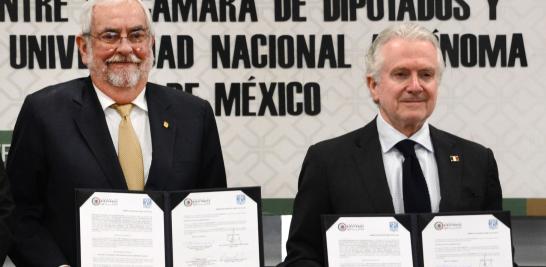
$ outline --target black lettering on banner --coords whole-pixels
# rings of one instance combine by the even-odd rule
[[[357,21],[357,10],[362,8],[366,5],[366,0],[323,0],[324,8],[324,21],[328,22],[341,20],[342,21]]]
[[[46,36],[40,36],[40,41],[35,37],[37,36],[29,36],[28,45],[29,61],[28,68],[30,69],[34,69],[34,58],[36,58],[36,60],[40,69],[44,69],[48,66],[46,64],[47,62],[47,56],[46,58],[47,48],[45,44],[46,42]]]
[[[401,0],[400,2],[398,15],[397,20],[400,21],[404,20],[404,17],[407,12],[408,14],[409,20],[414,21],[416,20],[416,12],[415,7],[413,3],[413,0]]]
[[[158,21],[161,15],[166,22],[190,21],[195,22],[244,22],[248,20],[253,22],[257,22],[257,14],[254,0],[169,0],[155,0],[152,12],[152,21]]]
[[[262,54],[258,53],[260,52],[260,46],[264,46],[268,43],[267,42],[266,36],[262,35],[257,35],[256,38],[252,38],[251,41],[251,60],[256,68],[263,68],[267,66],[267,55]]]
[[[6,21],[6,11],[9,15],[10,22],[17,22],[19,18],[18,10],[23,10],[23,22],[31,22],[31,11],[34,7],[35,21],[38,22],[66,22],[69,20],[62,15],[63,7],[67,6],[67,2],[62,0],[36,0],[31,2],[30,0],[0,0],[0,21]],[[22,3],[22,7],[18,5]]]
[[[170,36],[161,36],[160,40],[159,49],[157,53],[156,66],[158,69],[162,69],[165,61],[167,61],[169,69],[174,69],[175,67],[174,53]]]
[[[500,35],[496,37],[493,46],[489,40],[489,36],[484,35],[480,35],[479,38],[480,39],[479,44],[480,53],[479,54],[479,67],[486,67],[486,61],[488,58],[488,62],[491,67],[496,66],[500,56],[500,66],[506,67],[507,61],[507,55],[506,50],[507,46],[506,41],[506,35]]]
[[[199,83],[188,83],[182,84],[174,82],[170,83],[167,83],[166,86],[177,90],[187,92],[185,93],[193,94],[194,89],[198,88],[199,87]]]
[[[289,115],[291,115],[296,116],[301,114],[303,110],[303,104],[300,102],[296,102],[294,98],[294,93],[301,94],[303,90],[301,83],[297,82],[291,82],[287,84],[287,93],[286,97],[287,101],[287,110]]]
[[[295,49],[294,48],[294,40],[292,36],[284,35],[278,37],[278,43],[277,41],[278,51],[278,65],[282,68],[290,68],[295,65],[294,64],[295,60],[293,54],[292,54]]]
[[[523,68],[528,66],[523,37],[524,36],[520,33],[512,35],[512,43],[510,47],[509,59],[508,66],[514,66],[515,64],[516,59],[520,59],[520,64]]]
[[[62,35],[58,35],[57,37],[56,35],[57,42],[59,46],[59,50],[58,48],[59,54],[60,64],[62,69],[71,69],[74,56],[75,45],[69,45],[75,43],[75,36],[67,36],[67,44],[70,44],[65,46],[65,43]]]
[[[271,83],[269,87],[264,83],[265,84],[260,84],[260,88],[262,95],[262,99],[260,107],[258,113],[261,114],[265,114],[266,108],[272,116],[276,116],[279,115],[275,105],[274,98],[275,89],[276,83]]]
[[[6,19],[6,13],[7,13],[11,22],[17,22],[18,20],[18,0],[0,0],[0,21],[5,23]]]
[[[307,36],[303,35],[280,35],[282,36],[257,34],[249,36],[245,35],[225,36],[213,35],[211,39],[212,55],[212,68],[224,68],[228,69],[245,68],[275,68],[278,66],[282,68],[326,68],[327,66],[331,68],[350,68],[351,64],[347,63],[345,56],[345,35],[322,35],[318,36],[312,35]]]
[[[434,16],[434,1],[420,0],[418,0],[417,11],[417,17],[418,17],[420,21],[427,21],[431,20]]]
[[[30,0],[23,0],[24,6],[24,10],[23,14],[24,16],[24,20],[25,22],[29,22],[31,21],[30,6]]]
[[[54,0],[54,11],[55,17],[54,21],[57,22],[68,22],[68,18],[66,17],[62,17],[62,12],[61,8],[64,6],[67,6],[67,2],[66,2],[59,0]]]
[[[17,36],[13,35],[10,35],[10,64],[12,68],[17,69],[21,69],[27,66],[27,37],[23,35],[23,36],[18,37],[20,38],[19,47],[17,45]],[[19,63],[17,62],[18,48],[17,50],[18,47],[20,52],[19,55]]]
[[[250,89],[256,86],[256,83],[252,82],[244,82],[246,83],[242,83],[242,102],[241,100],[242,106],[242,115],[245,116],[255,116],[256,114],[255,112],[251,112],[250,109],[250,101],[254,101],[255,97],[255,96],[250,94]],[[254,79],[253,78],[252,76],[249,80],[250,80]]]
[[[318,115],[321,111],[321,101],[320,86],[318,83],[312,82],[310,83],[305,84],[304,89],[304,107],[306,114],[311,115]]]
[[[377,21],[381,20],[384,16],[385,12],[384,9],[384,5],[383,1],[373,2],[375,1],[369,1],[368,3],[367,12],[368,18],[372,21]],[[374,12],[375,9],[378,12]],[[363,1],[365,0],[361,0]]]
[[[453,13],[455,15],[453,15],[456,20],[466,20],[470,17],[471,13],[470,6],[463,0],[455,0],[455,2],[459,4],[460,7],[455,7]]]
[[[241,116],[240,107],[241,83],[230,83],[229,94],[228,96],[228,90],[227,92],[224,83],[215,83],[215,115],[220,117],[222,110],[222,104],[224,107],[224,115],[229,116],[232,114],[233,109],[235,109],[235,116]]]
[[[157,54],[156,64],[156,68],[161,69],[165,68],[165,64],[167,64],[169,69],[184,69],[191,68],[194,63],[194,49],[193,40],[191,36],[185,35],[180,35],[176,36],[176,52],[173,48],[172,39],[170,35],[164,35],[159,38],[159,48]],[[175,51],[177,55],[175,58]]]
[[[439,37],[443,57],[450,66],[455,68],[460,66],[467,67],[496,67],[498,64],[501,67],[516,67],[517,61],[521,67],[527,67],[528,65],[523,37],[522,33],[516,33],[512,34],[510,43],[506,35],[477,35],[469,34],[455,34],[451,36],[447,34],[441,34]]]
[[[301,7],[305,5],[305,1],[301,0],[274,0],[274,13],[275,21],[286,21],[290,20],[300,22],[306,21],[306,17],[300,15]]]
[[[221,36],[217,35],[213,35],[211,38],[212,68],[216,69],[219,65],[218,58],[223,68],[230,68],[230,35],[224,35],[224,41],[220,40]]]
[[[439,36],[439,40],[444,60],[447,65],[449,61],[450,66],[455,68],[460,66],[459,65],[459,35],[457,34],[453,35],[452,40],[453,38],[453,42],[448,34],[442,34]]]
[[[371,21],[378,21],[382,19],[387,15],[388,21],[398,21],[409,20],[428,21],[436,18],[439,20],[448,20],[452,19],[459,20],[467,20],[470,16],[470,6],[463,0],[369,0],[323,0],[323,12],[324,21],[328,22],[335,21],[357,21],[358,17],[358,12],[365,9],[367,18]],[[386,3],[387,8],[385,8],[385,1]]]
[[[436,4],[435,8],[436,10],[436,18],[439,20],[446,21],[452,18],[452,3],[450,0],[448,1],[437,1]]]
[[[460,59],[463,67],[469,67],[476,66],[477,60],[477,39],[475,35],[471,34],[464,34],[460,37],[461,47],[461,52]]]
[[[231,83],[228,90],[225,83],[215,83],[215,115],[218,116],[224,115],[229,116],[233,114],[236,116],[286,116],[286,114],[293,116],[304,115],[317,115],[321,112],[320,93],[320,85],[315,82],[311,82],[303,84],[299,82],[275,82],[269,83],[261,82],[257,83],[252,81],[255,77],[250,77],[249,82],[241,83]],[[252,110],[255,101],[259,101],[258,111]]]
[[[489,19],[492,20],[496,20],[497,16],[497,5],[499,0],[488,0],[489,10]]]
[[[74,57],[78,58],[78,69],[86,69],[85,65],[81,61],[78,50],[76,48],[74,35],[65,36],[61,35],[45,35],[41,36],[27,35],[10,35],[10,66],[15,69],[29,68],[30,69],[56,69],[58,57],[61,69],[69,69],[73,68]]]

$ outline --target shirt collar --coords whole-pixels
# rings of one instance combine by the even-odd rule
[[[411,136],[409,138],[397,130],[391,125],[385,121],[381,114],[379,112],[376,120],[380,143],[382,149],[382,153],[386,153],[390,151],[397,143],[405,139],[410,139],[414,141],[426,149],[430,152],[434,152],[434,151],[430,137],[429,125],[427,120],[419,130]]]
[[[93,83],[93,86],[96,93],[99,101],[101,105],[103,111],[104,111],[112,105],[115,104],[115,101],[105,94]],[[135,106],[147,112],[148,112],[147,103],[147,101],[145,95],[146,88],[140,92],[140,93],[131,103]]]

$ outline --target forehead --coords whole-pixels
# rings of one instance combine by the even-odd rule
[[[437,56],[437,51],[433,44],[429,41],[421,40],[410,40],[399,38],[395,38],[385,43],[381,50],[381,55],[383,62],[383,69],[387,71],[394,68],[437,68],[438,63]]]
[[[110,1],[102,2],[94,6],[92,12],[93,19],[92,22],[92,27],[94,30],[99,32],[107,28],[110,29],[120,29],[131,28],[140,26],[145,27],[146,25],[146,16],[140,5],[136,1],[130,0],[116,0]]]

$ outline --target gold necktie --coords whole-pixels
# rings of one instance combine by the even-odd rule
[[[118,158],[129,190],[144,190],[144,171],[142,153],[139,141],[133,128],[129,114],[134,104],[128,104],[122,105],[114,104],[112,107],[119,113],[122,119],[119,125],[118,140]]]

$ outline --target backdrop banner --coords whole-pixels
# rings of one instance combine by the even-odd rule
[[[373,119],[378,110],[366,89],[364,55],[374,36],[387,26],[403,21],[414,21],[427,27],[439,38],[446,65],[436,109],[429,122],[442,129],[492,148],[498,163],[504,197],[546,197],[546,129],[546,48],[546,1],[525,0],[284,0],[143,0],[151,11],[155,26],[155,65],[150,77],[151,81],[191,93],[209,101],[216,115],[230,187],[261,185],[264,198],[292,197],[296,194],[298,176],[305,153],[311,144],[357,129]],[[49,85],[88,75],[88,71],[80,60],[74,37],[80,33],[79,14],[83,0],[0,0],[0,126],[1,156],[6,157],[12,129],[25,96]]]

